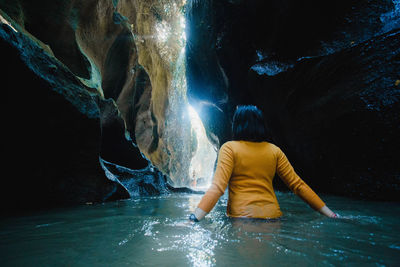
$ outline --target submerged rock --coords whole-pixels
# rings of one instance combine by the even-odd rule
[[[108,162],[100,158],[101,165],[109,179],[118,183],[122,185],[127,191],[131,197],[158,195],[170,193],[167,186],[167,179],[164,174],[163,174],[150,164],[144,168],[140,169],[133,169],[122,166]]]
[[[108,162],[100,158],[101,165],[109,179],[122,185],[126,190],[131,198],[145,196],[164,195],[174,193],[181,193],[200,194],[205,192],[195,190],[185,187],[174,187],[169,184],[166,175],[161,172],[150,163],[147,167],[140,169],[133,169]]]

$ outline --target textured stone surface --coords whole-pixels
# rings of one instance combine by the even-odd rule
[[[165,62],[147,66],[149,71],[139,64],[137,51],[131,24],[120,14],[112,1],[58,1],[44,1],[39,4],[26,1],[0,1],[1,22],[0,27],[2,61],[3,87],[7,96],[3,114],[9,113],[5,121],[4,152],[6,156],[6,172],[11,175],[2,185],[2,207],[10,212],[22,210],[109,200],[132,196],[132,186],[128,189],[125,184],[135,185],[139,194],[158,194],[172,190],[166,182],[167,177],[152,165],[133,142],[139,141],[144,153],[151,158],[154,153],[160,160],[154,160],[166,174],[170,172],[171,161],[176,160],[189,164],[180,157],[179,147],[174,138],[181,141],[185,136],[176,135],[177,131],[163,136],[169,102],[167,90],[171,90],[172,69],[162,67]],[[118,172],[114,175],[124,180],[110,179],[104,166],[99,163],[100,158],[122,168],[130,168],[135,175],[127,177]],[[154,93],[152,83],[160,82],[164,76],[171,77],[155,89],[161,92]],[[185,174],[185,164],[182,168],[171,174]],[[190,139],[190,124],[186,123],[187,135]],[[178,120],[170,129],[180,129]],[[9,193],[19,198],[11,200],[6,197]],[[150,80],[148,72],[154,76],[155,82]],[[129,11],[136,12],[132,5]],[[149,49],[152,54],[158,51]]]
[[[176,182],[178,178],[183,179],[187,174],[192,153],[191,146],[181,140],[191,140],[190,121],[185,116],[186,92],[177,90],[174,85],[175,75],[179,72],[177,64],[182,48],[178,27],[180,27],[177,14],[182,12],[182,1],[141,1],[123,0],[119,1],[99,0],[76,1],[71,0],[34,2],[21,0],[15,1],[1,0],[0,8],[31,34],[47,45],[56,58],[60,61],[89,88],[107,99],[113,99],[116,103],[124,124],[132,140],[137,143],[142,152],[159,168],[170,177],[172,182]],[[164,26],[169,35],[161,43],[159,33],[159,25]],[[114,145],[109,138],[108,146],[119,146],[122,141],[116,141]],[[120,158],[121,152],[115,149],[115,158]],[[183,114],[183,118],[175,121],[174,118]],[[127,163],[125,158],[123,164],[136,165],[132,162]],[[111,156],[112,150],[108,150],[107,155]]]
[[[135,138],[140,149],[151,161],[154,165],[167,174],[173,183],[178,186],[187,186],[187,178],[191,158],[194,151],[191,145],[192,134],[187,109],[187,104],[184,69],[184,59],[182,39],[182,26],[179,18],[183,8],[184,1],[163,0],[159,1],[140,1],[120,0],[116,6],[117,10],[131,26],[138,53],[138,63],[142,68],[138,67],[138,86],[142,86],[139,97],[138,111],[135,129]],[[145,77],[144,72],[149,76]]]
[[[173,33],[178,26],[176,13],[181,11],[182,3],[175,1],[117,1],[99,0],[77,1],[71,0],[53,1],[45,0],[38,2],[20,0],[14,1],[0,0],[0,9],[5,20],[13,25],[28,40],[34,40],[32,46],[19,42],[11,42],[25,58],[20,67],[25,63],[33,72],[25,77],[27,85],[36,75],[43,79],[43,84],[36,87],[45,87],[58,93],[83,114],[75,131],[89,133],[96,124],[98,132],[91,141],[92,155],[97,155],[84,170],[76,169],[78,176],[92,169],[99,173],[100,180],[105,178],[98,161],[100,156],[103,160],[134,170],[148,169],[150,163],[144,156],[168,176],[162,175],[160,179],[168,178],[171,183],[178,186],[185,186],[193,149],[190,142],[193,138],[186,110],[186,87],[177,91],[176,75],[180,73],[178,59],[183,60],[181,37]],[[85,198],[84,194],[75,198],[72,193],[74,186],[96,191],[96,197],[91,197],[89,193],[86,201],[101,201],[110,197],[107,189],[84,182],[93,178],[73,179],[69,183],[70,190],[53,190],[43,186],[41,191],[44,197],[49,191],[58,196],[59,202],[81,203]],[[157,27],[161,23],[173,28],[166,42],[159,42]],[[69,125],[74,119],[68,117],[67,113],[59,116],[60,122],[64,127],[74,129]],[[65,153],[71,156],[74,152],[79,153],[78,145],[67,145]],[[119,197],[126,197],[127,192],[118,185],[106,180],[104,184],[109,184],[121,191]],[[7,91],[20,92],[11,82],[7,86]],[[12,41],[13,35],[6,34],[1,37],[7,41]],[[38,96],[35,106],[46,105]],[[67,178],[61,177],[54,183],[62,183]],[[69,143],[63,140],[69,136],[59,136],[61,142]],[[160,171],[151,167],[157,177]],[[61,66],[63,70],[62,75],[57,71]],[[85,115],[89,121],[86,130]],[[43,142],[43,146],[52,145],[50,143]],[[5,24],[1,24],[4,29],[9,29]],[[72,92],[71,87],[79,89]],[[58,163],[65,164],[65,169],[70,163]],[[165,186],[156,190],[165,190]],[[60,148],[59,155],[64,153]]]

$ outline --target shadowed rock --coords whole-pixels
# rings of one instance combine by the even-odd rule
[[[194,102],[201,101],[216,109],[209,109],[208,119],[204,120],[207,129],[223,142],[230,131],[230,125],[219,123],[219,129],[214,128],[215,121],[222,121],[220,113],[230,119],[237,104],[257,104],[263,111],[275,143],[284,150],[302,178],[318,191],[363,198],[387,200],[400,200],[400,172],[397,152],[399,145],[395,138],[399,135],[399,52],[398,18],[393,1],[336,1],[328,4],[317,1],[236,1],[189,1],[191,8],[187,14],[189,28],[187,52],[189,83],[188,97]],[[276,186],[282,190],[285,186],[278,182]],[[224,80],[230,81],[226,86]],[[207,93],[201,90],[207,88]]]
[[[267,123],[272,131],[274,139],[289,155],[299,173],[318,190],[336,194],[374,199],[399,200],[400,180],[399,159],[395,156],[400,147],[397,137],[400,133],[400,119],[399,112],[400,88],[396,83],[400,69],[400,31],[395,31],[378,36],[360,44],[329,55],[303,60],[292,68],[273,77],[267,77],[252,71],[249,75],[249,94],[255,96],[254,102],[265,111]]]
[[[101,134],[99,110],[96,104],[97,96],[90,93],[69,70],[57,60],[42,49],[37,43],[21,32],[16,33],[3,23],[0,27],[0,49],[2,60],[1,68],[3,87],[6,93],[6,101],[2,108],[4,117],[2,142],[4,163],[4,172],[8,174],[3,181],[1,189],[3,215],[23,210],[36,209],[91,202],[96,202],[129,197],[127,192],[118,184],[107,179],[99,163],[99,153]]]

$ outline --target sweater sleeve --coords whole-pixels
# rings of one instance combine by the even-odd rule
[[[280,177],[290,189],[304,201],[314,209],[317,210],[321,209],[325,204],[311,188],[297,175],[289,161],[284,153],[278,147],[277,158],[277,172]]]
[[[220,148],[216,170],[213,179],[212,184],[203,197],[198,205],[198,207],[207,213],[211,211],[217,202],[219,198],[223,195],[228,184],[233,170],[234,163],[234,159],[233,152],[230,146],[226,143]]]

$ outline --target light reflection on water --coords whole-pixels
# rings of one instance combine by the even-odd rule
[[[196,206],[202,195],[173,195],[135,199],[49,211],[33,216],[8,218],[0,220],[0,246],[2,266],[122,266],[261,266],[282,265],[286,266],[343,265],[397,265],[400,261],[399,205],[395,203],[383,203],[356,201],[338,197],[322,196],[332,209],[344,217],[336,220],[324,217],[310,209],[295,196],[288,193],[277,193],[284,214],[283,220],[270,223],[259,221],[229,219],[225,216],[226,198],[221,199],[214,210],[200,223],[189,222],[186,217]]]

